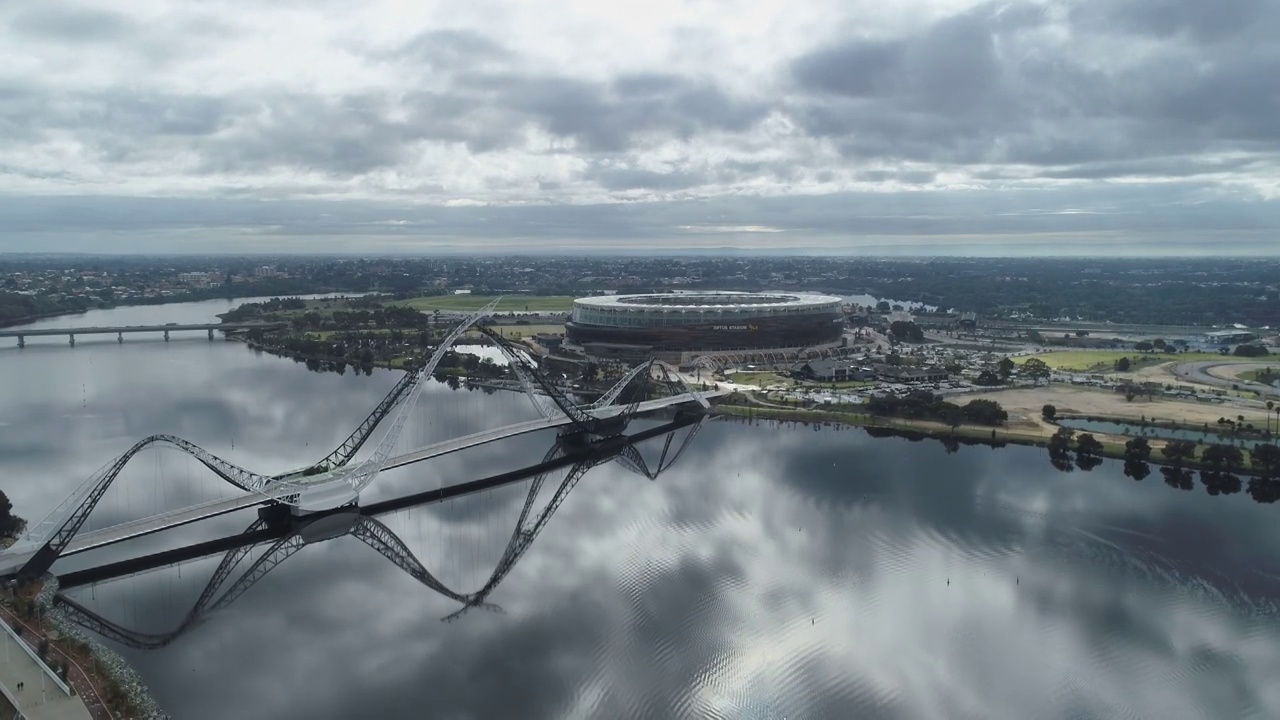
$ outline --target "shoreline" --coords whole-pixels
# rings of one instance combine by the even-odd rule
[[[953,428],[936,422],[836,411],[792,409],[720,403],[715,406],[714,413],[744,418],[840,425],[898,434],[904,437],[915,437],[1000,447],[1009,444],[1046,448],[1050,445],[1048,436],[1003,426],[998,427],[963,425]],[[1167,467],[1178,467],[1185,470],[1220,470],[1193,458],[1178,466],[1156,455],[1166,442],[1158,437],[1151,440],[1152,456],[1144,462],[1152,466]],[[1101,457],[1124,461],[1124,441],[1135,437],[1100,433],[1091,433],[1102,445]],[[1250,477],[1264,477],[1261,473],[1250,467],[1232,469],[1231,474]]]
[[[109,310],[127,307],[158,306],[204,302],[215,300],[241,300],[262,297],[288,297],[349,292],[354,295],[363,291],[347,291],[327,289],[319,289],[300,292],[278,294],[256,292],[240,294],[220,295],[212,297],[165,297],[162,302],[156,302],[149,298],[141,298],[142,302],[115,302],[105,305],[97,305],[80,310],[64,310],[4,320],[0,320],[0,328],[10,328],[52,318],[77,315],[83,315],[95,310]]]

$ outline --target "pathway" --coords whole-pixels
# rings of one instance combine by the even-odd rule
[[[6,629],[3,633],[4,648],[0,660],[0,684],[9,703],[17,707],[27,720],[89,720],[93,718],[88,709],[78,696],[68,696],[47,676],[39,664],[27,653],[6,623]]]
[[[65,719],[88,720],[115,720],[84,671],[76,661],[51,644],[49,651],[50,655],[69,664],[68,681],[77,694],[69,697],[46,678],[43,695],[47,700],[42,700],[41,679],[42,674],[35,661],[18,646],[11,629],[15,622],[23,626],[23,639],[32,639],[39,635],[33,625],[19,619],[9,608],[0,606],[0,621],[9,629],[4,631],[5,655],[0,658],[0,681],[11,702],[16,698],[25,718],[32,720],[61,720]],[[18,682],[24,682],[23,691],[15,691]]]

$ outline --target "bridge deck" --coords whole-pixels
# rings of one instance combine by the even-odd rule
[[[273,322],[269,323],[253,322],[251,323],[214,323],[141,326],[109,326],[24,329],[20,328],[0,329],[0,337],[11,337],[24,336],[29,337],[44,336],[108,334],[175,331],[216,330],[224,331],[262,329],[281,327],[286,323]]]
[[[69,544],[61,556],[68,556],[216,516],[268,503],[272,498],[272,490],[264,494],[245,495],[212,501],[78,535]],[[551,418],[542,418],[483,431],[433,444],[389,459],[383,470],[409,465],[499,440],[570,424],[568,417],[560,416]],[[34,554],[35,548],[15,545],[0,555],[0,575],[14,572]],[[684,395],[642,402],[636,406],[636,413],[640,414],[694,402]],[[593,413],[598,417],[612,417],[621,413],[626,407],[614,405]],[[718,390],[697,393],[702,399],[713,399],[726,395],[727,391]],[[292,490],[281,489],[275,492],[276,496],[291,494]]]

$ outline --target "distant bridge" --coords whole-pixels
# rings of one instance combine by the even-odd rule
[[[68,336],[70,345],[74,346],[76,335],[90,335],[117,334],[118,342],[122,343],[124,334],[143,333],[163,333],[165,342],[169,340],[171,332],[195,331],[206,331],[211,341],[215,330],[224,332],[280,329],[288,326],[283,322],[244,322],[242,323],[224,323],[172,324],[140,326],[114,326],[34,329],[26,328],[4,330],[0,328],[0,337],[17,337],[19,347],[25,347],[25,338],[41,336]]]

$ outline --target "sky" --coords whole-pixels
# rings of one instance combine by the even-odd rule
[[[0,252],[247,253],[565,253],[740,251],[891,255],[1280,255],[1280,4],[1266,0],[1089,0],[978,2],[967,0],[656,0],[631,4],[591,0],[337,1],[0,0]]]

